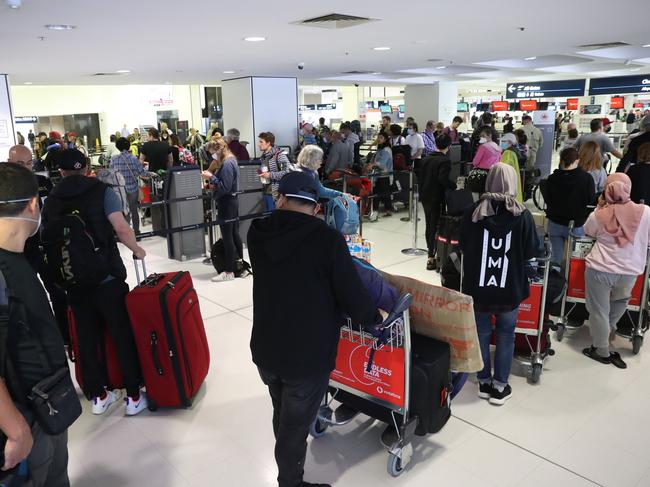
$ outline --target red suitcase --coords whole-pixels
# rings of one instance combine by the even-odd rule
[[[198,299],[190,274],[186,272],[177,272],[161,274],[153,274],[140,281],[139,272],[135,272],[140,284],[126,296],[126,303],[138,351],[149,403],[149,409],[154,410],[160,407],[190,407],[208,372],[210,359],[209,350]],[[143,263],[144,276],[146,276],[146,270]]]
[[[120,389],[124,387],[122,371],[118,361],[116,349],[112,339],[105,328],[103,344],[98,344],[98,356],[100,360],[106,366],[108,385],[109,390]],[[72,309],[68,307],[68,317],[70,340],[70,348],[68,349],[70,360],[75,364],[75,377],[80,387],[86,396],[89,396],[84,389],[83,373],[79,358],[78,337],[76,327],[76,321]]]

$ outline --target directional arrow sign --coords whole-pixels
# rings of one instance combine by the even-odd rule
[[[511,99],[544,98],[545,97],[575,97],[584,96],[585,90],[586,80],[570,80],[531,82],[523,84],[519,83],[515,84],[511,83],[507,84],[506,91],[506,98]]]

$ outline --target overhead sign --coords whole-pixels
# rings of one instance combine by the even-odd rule
[[[37,123],[38,119],[36,116],[16,116],[18,117],[14,117],[15,124],[16,123]]]
[[[506,101],[493,101],[492,104],[492,111],[507,111],[509,108],[509,103]]]
[[[621,94],[626,93],[650,93],[650,75],[634,75],[628,76],[602,78],[593,78],[590,80],[589,95]]]
[[[549,81],[526,83],[508,83],[506,89],[506,98],[511,99],[523,99],[530,98],[580,96],[584,96],[586,84],[586,80],[571,80]]]

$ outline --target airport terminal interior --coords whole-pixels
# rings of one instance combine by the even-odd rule
[[[551,202],[549,176],[569,167],[582,172],[585,144],[595,145],[597,163],[585,169],[593,197],[581,210],[594,216],[616,206],[611,176],[628,171],[634,196],[633,168],[650,162],[650,123],[650,3],[645,0],[574,2],[548,1],[539,5],[490,4],[473,0],[455,4],[415,0],[403,5],[381,0],[366,4],[333,0],[324,4],[292,1],[215,3],[206,0],[121,2],[0,0],[0,161],[11,161],[17,144],[32,154],[29,166],[54,194],[67,177],[64,153],[81,152],[85,176],[104,181],[113,196],[127,197],[129,176],[135,177],[136,207],[123,200],[123,214],[137,212],[140,222],[132,246],[117,243],[127,274],[129,311],[149,407],[129,418],[120,399],[99,415],[80,378],[79,342],[65,337],[70,369],[83,412],[68,428],[68,483],[7,483],[0,473],[0,486],[296,487],[318,485],[345,487],[650,487],[650,353],[642,338],[650,324],[650,253],[633,289],[624,291],[624,315],[613,326],[610,349],[626,369],[597,353],[589,274],[596,249],[615,247],[629,226],[606,242],[571,233],[574,223],[551,221],[553,206],[574,204],[573,189]],[[298,244],[294,263],[265,262],[248,247],[247,231],[309,197],[286,188],[274,171],[287,171],[284,181],[312,172],[321,189],[319,218],[336,227],[341,213],[350,254],[383,273],[372,275],[414,299],[391,321],[390,338],[354,328],[340,311],[338,357],[318,413],[309,422],[303,484],[278,479],[282,435],[273,435],[274,404],[250,349],[253,327],[271,326],[273,339],[304,348],[295,355],[318,354],[332,343],[316,343],[307,318],[301,331],[285,327],[279,318],[295,315],[321,272],[282,272],[282,265],[332,259],[335,245],[313,254]],[[451,276],[469,280],[478,270],[465,268],[458,242],[461,230],[494,215],[490,186],[499,177],[497,169],[514,178],[514,194],[500,196],[512,218],[529,218],[539,249],[535,255],[521,257],[524,240],[507,239],[502,289],[515,289],[506,276],[517,275],[531,291],[507,309],[518,308],[512,367],[503,384],[494,378],[483,398],[483,357],[476,325],[479,315],[506,315],[504,307],[473,313],[472,298],[450,289]],[[198,384],[189,364],[182,377],[175,339],[187,364],[200,359],[195,337],[177,309],[178,331],[160,323],[170,350],[161,350],[154,331],[141,344],[136,328],[160,319],[159,302],[134,312],[129,301],[137,290],[154,290],[159,275],[188,271],[197,298],[210,356]],[[434,386],[421,377],[427,340],[444,345],[447,359],[442,378]],[[157,377],[173,375],[165,388],[181,391],[184,380],[194,387],[185,403],[159,406]],[[426,185],[442,184],[437,232],[427,233],[432,205]],[[424,171],[439,155],[448,166],[448,183],[433,183]],[[238,182],[222,194],[225,152],[234,157]],[[242,237],[243,253],[230,274],[227,247],[235,232]],[[428,412],[445,415],[439,426],[415,436],[408,421],[425,424]],[[161,168],[155,167],[149,143],[170,143]],[[126,156],[151,176],[139,177],[112,164]],[[134,268],[133,245],[146,251],[146,276]],[[462,211],[453,214],[451,192],[470,197]],[[629,245],[643,245],[636,229],[646,228],[643,217],[637,218]],[[561,225],[566,233],[557,252],[549,237]],[[303,162],[315,147],[322,169]],[[488,166],[476,161],[490,149],[498,154]],[[112,352],[99,345],[97,356],[104,366]],[[488,232],[482,245],[461,244],[487,254]],[[628,257],[606,257],[600,257],[614,267]],[[315,308],[335,298],[311,296]],[[526,259],[526,273],[507,269]],[[607,225],[623,223],[619,207]],[[38,272],[55,307],[46,276]],[[323,187],[341,192],[324,199]],[[265,273],[275,264],[273,286]],[[69,331],[58,314],[51,321]],[[378,162],[386,150],[391,166]],[[274,360],[294,363],[290,353]],[[561,283],[551,298],[551,281]],[[265,308],[269,296],[279,304]],[[224,210],[235,201],[235,214]],[[250,272],[238,267],[252,261]],[[358,348],[365,356],[353,362]],[[482,177],[480,191],[471,186]]]

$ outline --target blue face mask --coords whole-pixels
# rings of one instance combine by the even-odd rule
[[[505,150],[509,148],[509,144],[506,142],[501,142],[500,145],[502,150]]]

